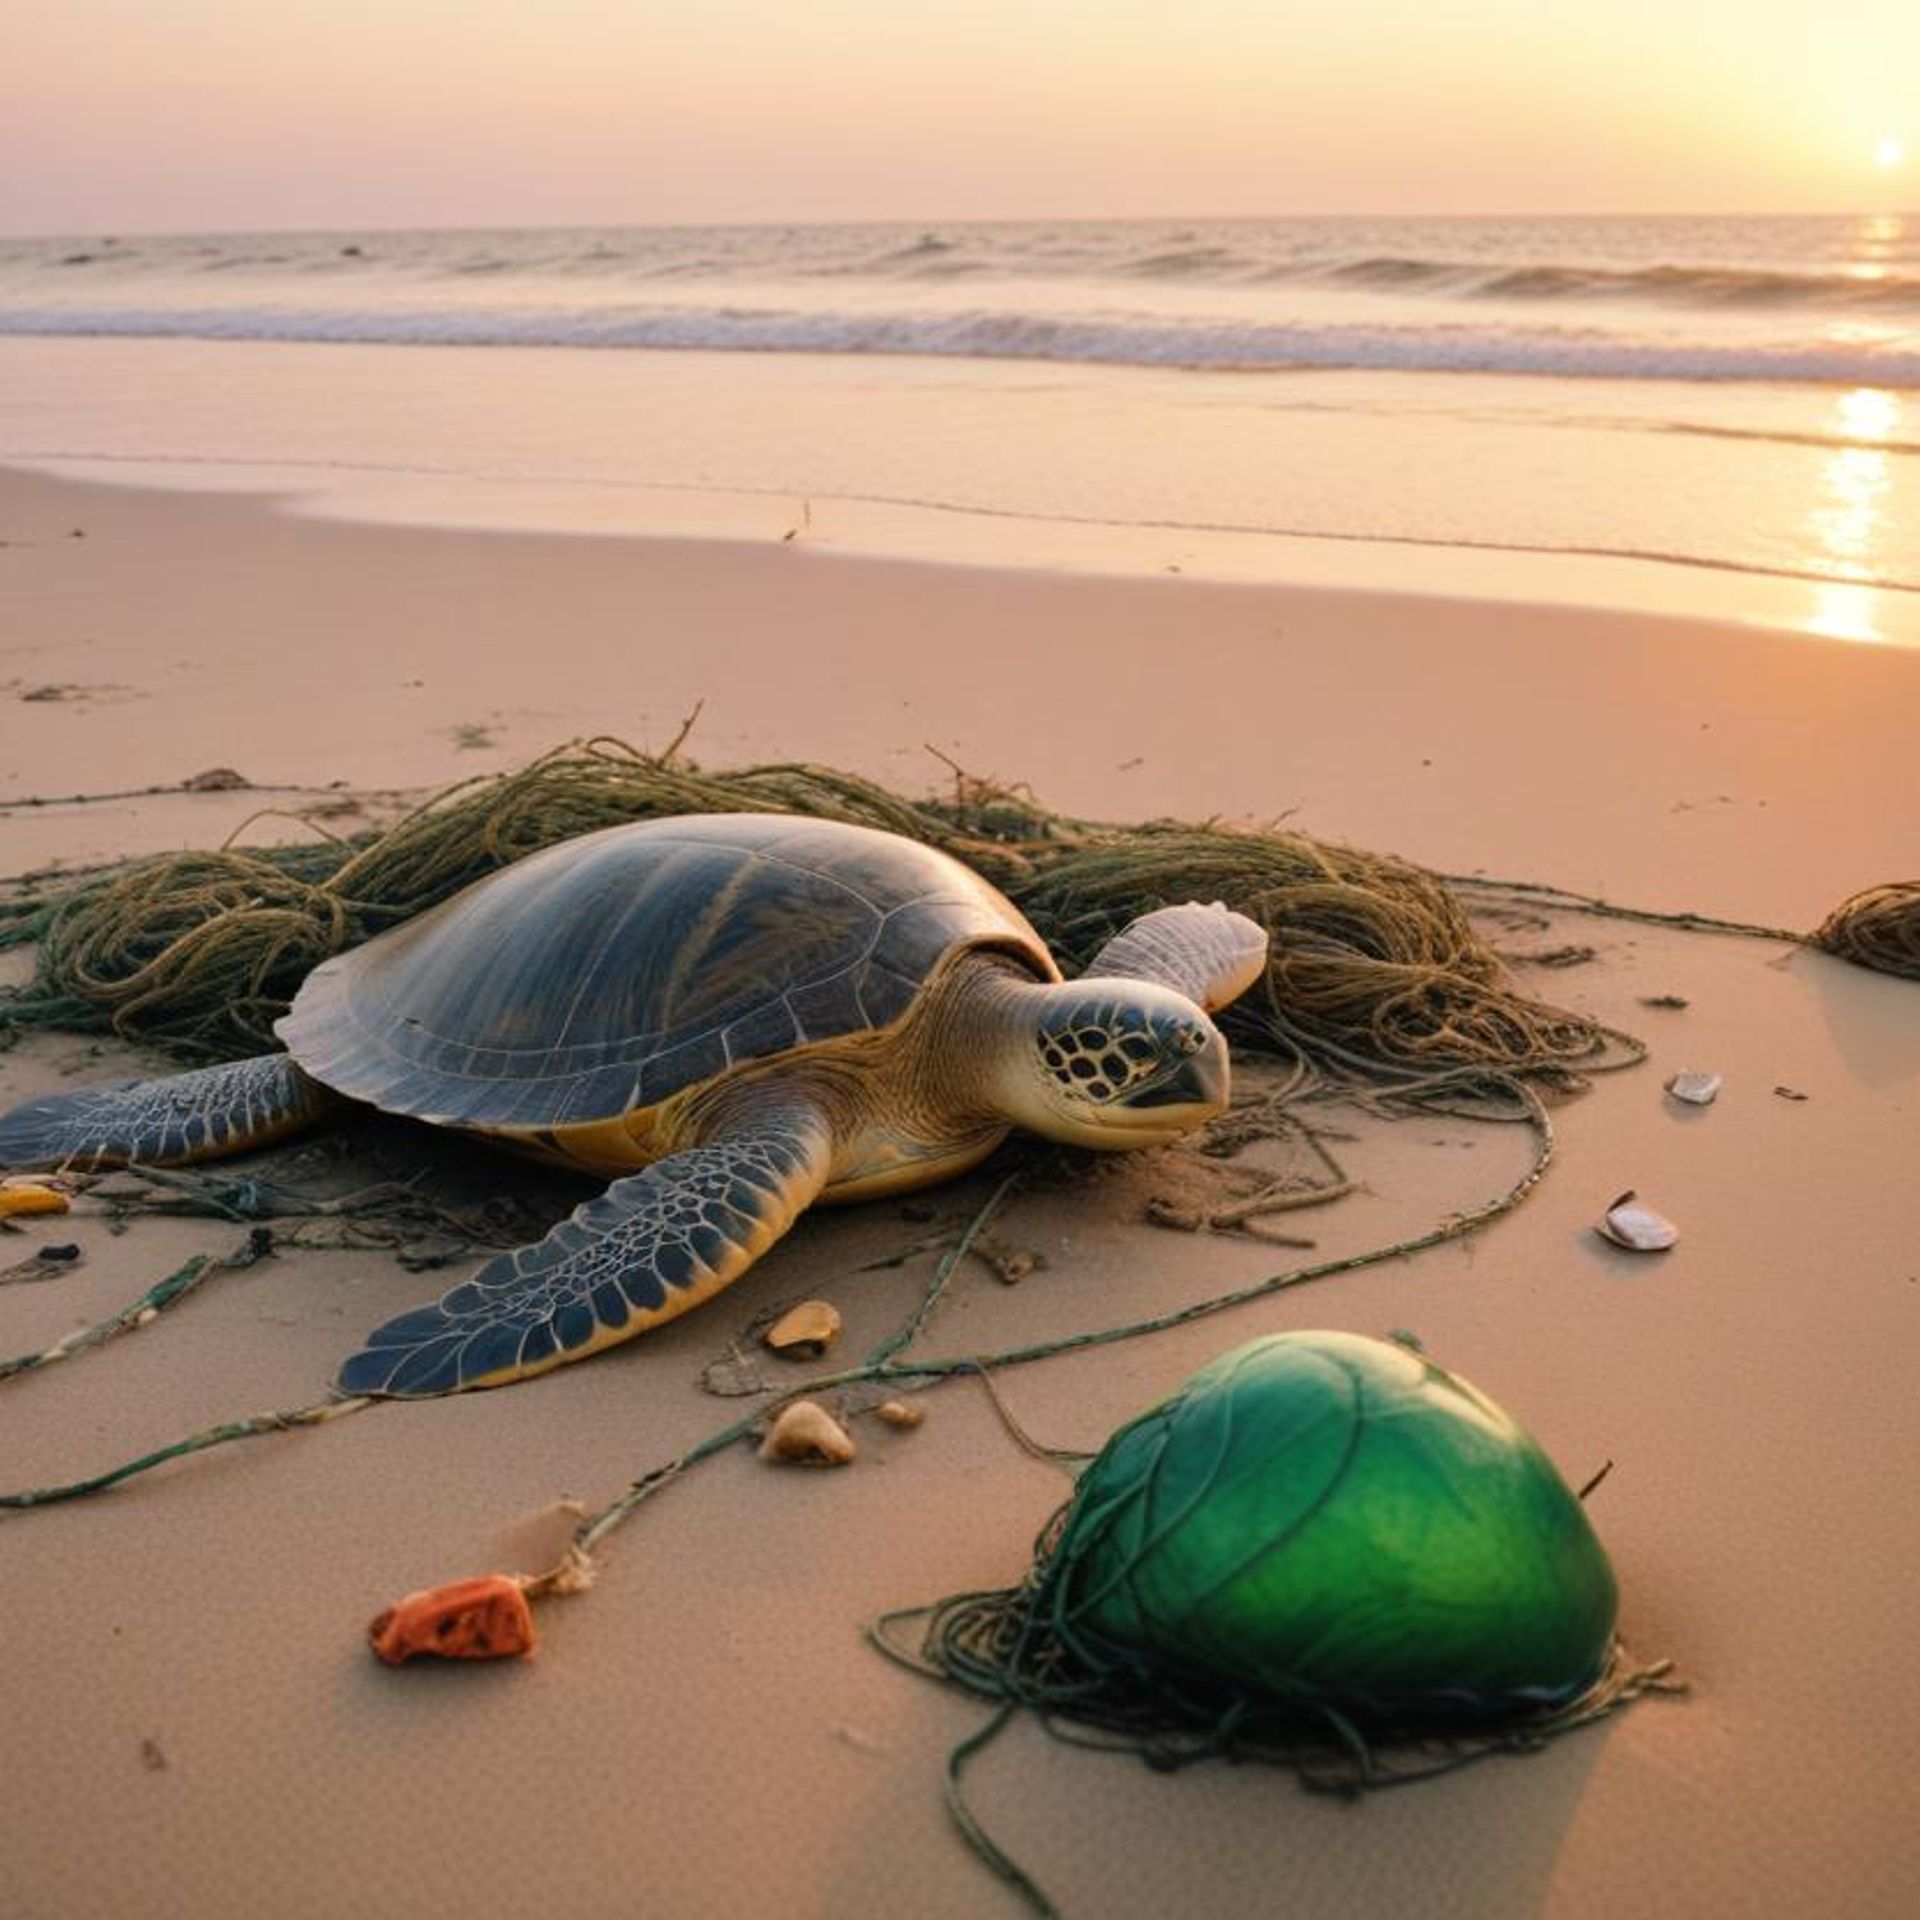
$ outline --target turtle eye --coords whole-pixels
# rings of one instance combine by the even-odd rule
[[[1207,1034],[1196,1022],[1184,1021],[1174,1031],[1171,1042],[1173,1050],[1182,1057],[1188,1057],[1200,1051],[1206,1043]]]

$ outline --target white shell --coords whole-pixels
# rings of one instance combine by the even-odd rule
[[[1636,1195],[1630,1191],[1611,1203],[1596,1231],[1616,1245],[1635,1251],[1663,1251],[1675,1245],[1680,1237],[1677,1226],[1656,1211],[1637,1202]]]
[[[1714,1102],[1723,1084],[1721,1076],[1716,1073],[1700,1071],[1683,1071],[1672,1076],[1666,1084],[1665,1091],[1675,1099],[1691,1105],[1706,1106]]]

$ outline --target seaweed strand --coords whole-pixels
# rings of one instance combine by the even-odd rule
[[[272,1251],[272,1234],[257,1228],[239,1248],[225,1256],[198,1254],[142,1293],[137,1299],[102,1320],[67,1335],[49,1347],[0,1360],[0,1382],[45,1367],[102,1344],[128,1330],[148,1325],[160,1314],[183,1299],[214,1273],[248,1267]]]

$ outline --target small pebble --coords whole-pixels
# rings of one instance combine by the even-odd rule
[[[830,1302],[811,1300],[801,1303],[782,1315],[762,1335],[763,1344],[773,1351],[789,1358],[812,1358],[823,1354],[841,1333],[842,1317]]]
[[[799,1400],[786,1407],[775,1420],[759,1448],[761,1460],[819,1467],[843,1465],[855,1459],[856,1449],[850,1436],[823,1408],[813,1401]]]
[[[1713,1104],[1723,1084],[1720,1074],[1700,1071],[1684,1071],[1675,1074],[1666,1084],[1666,1092],[1673,1098],[1686,1104],[1704,1107]]]

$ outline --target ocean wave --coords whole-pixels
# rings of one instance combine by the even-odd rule
[[[492,307],[308,307],[287,305],[48,306],[0,304],[0,334],[185,338],[279,342],[876,354],[1013,359],[1228,371],[1343,368],[1656,380],[1843,383],[1893,389],[1920,389],[1920,344],[1793,340],[1730,344],[1679,343],[1581,331],[1407,324],[1344,325],[1165,319],[1149,316],[1066,317],[1004,309],[888,312],[687,305],[581,310]]]
[[[1644,298],[1705,306],[1856,306],[1901,308],[1920,306],[1920,278],[1857,267],[1818,273],[1698,266],[1662,265],[1631,269],[1542,264],[1511,267],[1477,278],[1471,289],[1477,296],[1535,301],[1569,298]]]
[[[1155,252],[1123,262],[1114,270],[1126,277],[1150,279],[1179,278],[1233,278],[1252,270],[1254,264],[1228,247],[1196,245]]]
[[[103,289],[95,305],[196,304],[191,288],[207,275],[235,288],[236,302],[273,303],[288,283],[407,289],[457,288],[486,271],[532,300],[556,279],[604,290],[633,283],[834,284],[877,290],[904,283],[994,278],[1070,289],[1083,308],[1107,290],[1166,284],[1239,304],[1265,289],[1300,289],[1299,300],[1402,303],[1414,314],[1487,309],[1626,312],[1906,316],[1920,311],[1920,221],[1887,216],[1854,220],[1366,221],[1000,223],[922,230],[898,225],[756,228],[488,230],[0,240],[0,277],[19,301],[57,303],[78,287]]]
[[[1313,277],[1366,288],[1397,289],[1426,286],[1473,277],[1476,270],[1459,262],[1390,256],[1371,256],[1308,268]],[[1302,268],[1281,268],[1268,277],[1299,277]]]

